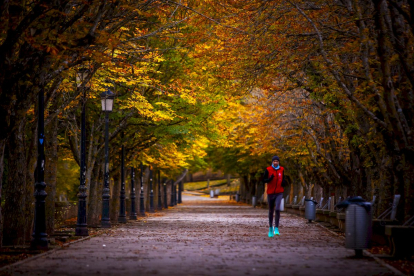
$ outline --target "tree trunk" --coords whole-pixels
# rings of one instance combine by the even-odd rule
[[[27,218],[25,212],[26,177],[27,173],[25,150],[24,132],[25,128],[25,121],[24,119],[19,122],[18,127],[10,136],[8,143],[8,174],[7,185],[5,186],[4,193],[5,202],[4,209],[3,244],[6,245],[24,245],[24,237]]]
[[[4,156],[5,150],[4,152],[5,146],[5,140],[3,139],[4,140],[0,140],[0,248],[2,247],[3,235],[3,229],[2,210],[1,206],[2,198],[3,178],[4,168],[5,167]]]
[[[117,171],[113,173],[113,187],[111,188],[111,192],[110,213],[110,218],[113,224],[114,223],[118,223],[119,210],[120,200],[121,180],[120,174],[120,170],[115,170]]]
[[[57,138],[58,130],[58,119],[56,116],[48,125],[46,129],[46,136],[45,145],[47,153],[46,155],[45,170],[45,182],[47,186],[45,190],[47,194],[45,202],[46,214],[46,233],[51,234],[54,232],[54,217],[55,211],[56,189],[57,172],[58,156],[58,142]]]
[[[97,226],[100,224],[101,208],[102,200],[101,194],[102,196],[102,175],[101,177],[102,171],[102,165],[96,165],[92,169],[90,181],[90,185],[88,201],[87,222],[88,226]]]

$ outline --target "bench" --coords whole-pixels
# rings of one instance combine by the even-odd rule
[[[321,210],[322,209],[324,205],[323,204],[324,197],[321,197],[319,202],[316,206],[315,209],[316,207],[316,217],[315,221],[321,221],[321,214],[319,211],[319,219],[318,216],[318,210]]]
[[[316,221],[321,222],[325,222],[325,212],[326,214],[326,211],[329,216],[329,211],[330,207],[331,197],[329,197],[326,203],[320,208],[316,209]],[[323,199],[323,198],[322,198],[321,203],[322,205]]]
[[[294,214],[299,215],[300,215],[300,211],[299,208],[304,205],[305,196],[303,196],[303,197],[299,204],[295,205],[292,206],[293,212]]]
[[[398,225],[399,223],[396,219],[397,209],[401,195],[394,195],[394,198],[391,207],[390,207],[381,214],[375,219],[372,220],[372,240],[374,244],[381,245],[387,245],[388,241],[385,234],[385,226],[388,225]]]
[[[409,258],[414,255],[414,215],[402,225],[385,225],[385,234],[388,238],[390,246],[391,251],[391,255],[396,258]]]
[[[291,213],[293,213],[293,209],[292,206],[296,204],[297,200],[297,196],[295,196],[291,204],[285,204],[286,210],[286,212]]]
[[[339,210],[336,206],[335,204],[334,209],[334,210],[329,213],[329,220],[330,224],[331,224],[339,228],[339,222],[337,218],[337,214]],[[338,199],[338,203],[342,201],[342,197],[339,197]]]

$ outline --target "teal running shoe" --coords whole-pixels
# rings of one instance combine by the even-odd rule
[[[275,227],[274,230],[274,235],[280,235],[279,231],[277,227]]]
[[[273,227],[269,227],[269,231],[268,236],[270,238],[274,237],[274,234]]]

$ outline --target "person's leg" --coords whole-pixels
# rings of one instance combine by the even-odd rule
[[[276,196],[275,194],[270,194],[272,195],[268,195],[268,199],[269,215],[269,227],[273,227],[273,216],[275,208],[275,204]]]
[[[269,237],[273,237],[274,236],[273,223],[273,215],[275,207],[275,199],[276,199],[275,195],[268,195],[268,199],[269,213],[269,231],[268,235]]]
[[[276,214],[275,219],[275,234],[279,235],[279,230],[278,232],[280,216],[280,211],[281,201],[283,197],[283,193],[278,193],[280,194],[276,194],[275,203]]]

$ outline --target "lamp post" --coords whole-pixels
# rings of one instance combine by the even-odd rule
[[[135,203],[136,197],[134,182],[135,178],[135,172],[133,167],[131,167],[131,194],[130,192],[131,205],[130,220],[136,220],[137,218],[136,207]]]
[[[150,188],[149,186],[150,192],[150,207],[149,211],[150,213],[154,213],[155,212],[154,209],[154,202],[153,185],[153,171],[151,167],[150,168],[150,176],[149,174],[150,180]]]
[[[141,169],[141,177],[140,198],[140,216],[145,216],[145,212],[144,197],[143,179],[143,166],[142,161],[140,165]]]
[[[77,222],[75,232],[75,236],[88,236],[88,233],[86,217],[86,199],[87,195],[86,178],[86,124],[86,88],[90,88],[90,82],[86,81],[89,73],[89,70],[82,68],[77,73],[76,79],[77,87],[82,89],[82,102],[81,125],[81,139],[80,144],[81,148],[80,169],[80,181],[78,197],[78,209]]]
[[[158,172],[158,210],[162,210],[161,194],[161,185],[160,170]]]
[[[178,203],[182,203],[182,181],[180,181],[178,185]]]
[[[34,228],[32,236],[31,247],[37,249],[47,249],[48,245],[46,229],[45,206],[45,199],[47,195],[45,191],[46,184],[44,181],[44,170],[45,166],[44,145],[45,140],[44,133],[44,89],[45,88],[41,87],[38,97],[38,145],[37,174],[37,180],[35,184],[35,191],[34,195],[35,199],[35,207]]]
[[[104,228],[110,228],[111,224],[109,214],[109,207],[110,209],[109,202],[110,198],[109,179],[109,155],[108,151],[109,137],[109,119],[108,114],[112,111],[115,94],[108,90],[104,92],[100,95],[102,104],[102,111],[105,112],[105,156],[104,179],[104,185],[102,199],[102,211],[101,226]]]
[[[125,182],[124,163],[124,145],[122,145],[121,154],[121,182],[120,201],[120,211],[118,219],[119,224],[120,223],[126,223],[127,221],[126,216],[125,191]]]
[[[165,181],[163,185],[164,187],[164,208],[167,209],[168,209],[167,198],[167,188],[166,183]]]

